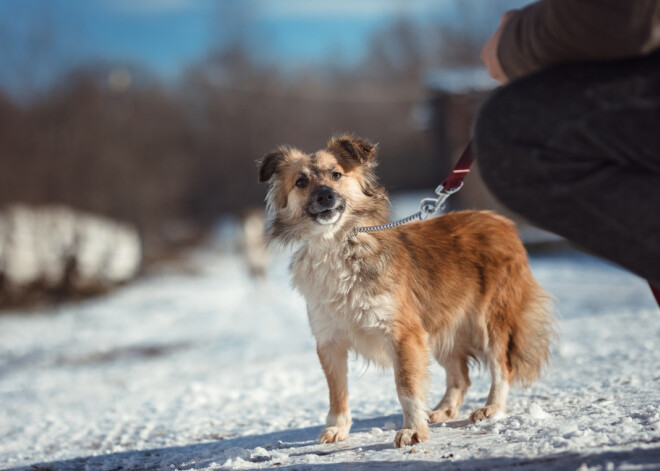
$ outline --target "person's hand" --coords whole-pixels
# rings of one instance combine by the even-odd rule
[[[490,38],[485,43],[481,52],[481,58],[488,70],[490,76],[502,84],[505,84],[510,80],[503,71],[498,56],[498,50],[500,39],[503,29],[507,22],[518,10],[510,10],[503,14],[500,20],[500,24],[498,28]]]

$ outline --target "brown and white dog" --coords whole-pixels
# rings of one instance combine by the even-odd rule
[[[325,149],[309,154],[285,146],[265,156],[260,163],[259,181],[270,183],[267,204],[271,217],[267,233],[270,242],[300,243],[291,263],[294,285],[306,299],[310,325],[317,342],[317,352],[329,386],[330,408],[320,442],[345,441],[351,426],[347,382],[347,354],[351,350],[380,365],[394,367],[396,387],[404,416],[403,428],[396,434],[394,445],[399,448],[429,439],[429,425],[456,417],[470,383],[467,362],[475,358],[489,367],[493,382],[485,406],[469,415],[474,422],[504,410],[510,386],[514,381],[526,385],[534,381],[549,358],[549,349],[555,332],[549,297],[531,275],[525,251],[512,221],[489,212],[463,211],[379,232],[357,233],[356,227],[387,223],[389,201],[374,175],[376,147],[365,140],[344,135],[332,138]],[[446,370],[446,393],[431,412],[424,402],[430,352]]]

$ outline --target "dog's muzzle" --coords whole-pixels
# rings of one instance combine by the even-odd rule
[[[310,195],[310,202],[308,206],[308,214],[317,222],[321,224],[335,224],[345,209],[345,204],[342,198],[337,195],[329,186],[320,186]]]

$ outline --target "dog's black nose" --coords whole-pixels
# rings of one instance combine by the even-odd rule
[[[315,193],[315,200],[319,207],[323,209],[330,209],[334,208],[335,202],[335,196],[333,191],[330,187],[326,186],[321,186]]]

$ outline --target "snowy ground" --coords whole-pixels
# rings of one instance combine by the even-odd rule
[[[326,386],[307,325],[303,301],[289,289],[285,255],[276,257],[268,282],[252,283],[238,256],[205,251],[191,257],[199,272],[193,275],[162,273],[150,276],[107,297],[27,314],[12,313],[0,315],[0,469],[77,469],[110,470],[279,468],[284,469],[419,469],[425,467],[467,469],[660,469],[660,313],[643,281],[602,262],[574,253],[534,256],[532,270],[544,286],[556,296],[561,315],[561,345],[554,354],[552,367],[540,382],[528,390],[512,390],[508,414],[476,425],[466,421],[468,413],[486,400],[489,375],[473,370],[473,384],[458,420],[432,427],[430,441],[412,448],[393,449],[394,431],[402,422],[391,373],[365,368],[357,361],[350,366],[351,405],[355,421],[349,441],[321,446],[315,442],[327,410]],[[430,402],[437,401],[443,390],[444,373],[434,364]]]

